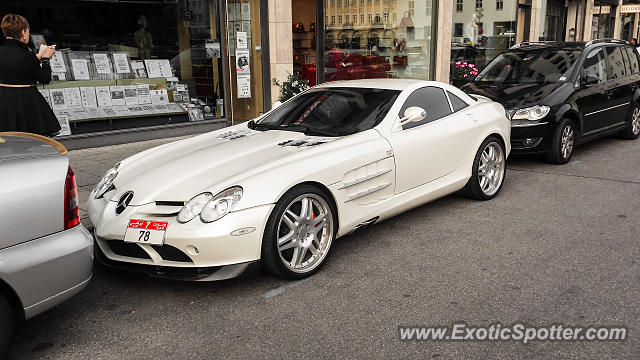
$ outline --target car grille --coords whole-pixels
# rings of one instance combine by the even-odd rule
[[[119,240],[105,240],[105,242],[112,252],[117,255],[136,258],[152,260],[148,253],[135,243],[129,243]],[[158,253],[163,260],[189,263],[193,263],[189,256],[177,248],[167,244],[160,246],[152,245],[151,247]]]

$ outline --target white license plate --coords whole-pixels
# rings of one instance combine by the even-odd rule
[[[139,243],[154,245],[163,245],[166,230],[168,223],[166,222],[162,222],[146,220],[141,220],[131,219],[125,233],[124,242]]]

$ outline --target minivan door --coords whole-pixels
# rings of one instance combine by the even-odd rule
[[[606,108],[609,109],[603,123],[605,129],[611,128],[622,124],[626,121],[634,91],[631,84],[634,84],[633,77],[629,76],[628,71],[627,59],[623,56],[624,48],[621,46],[606,46],[606,53],[607,70],[608,86],[606,91],[605,89],[605,94],[607,102]]]
[[[607,99],[604,93],[608,87],[607,80],[606,65],[604,52],[601,48],[597,48],[588,53],[584,60],[581,70],[580,88],[576,93],[576,102],[583,116],[583,125],[582,132],[583,136],[592,133],[605,126],[607,114]]]

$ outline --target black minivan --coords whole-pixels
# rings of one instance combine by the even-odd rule
[[[639,58],[636,49],[623,40],[601,39],[585,43],[527,42],[516,45],[498,55],[479,73],[473,81],[460,87],[467,93],[484,96],[502,104],[507,110],[507,115],[511,120],[511,141],[513,153],[544,153],[549,162],[559,164],[569,163],[575,145],[603,136],[616,133],[627,139],[636,139],[640,134],[640,73]]]

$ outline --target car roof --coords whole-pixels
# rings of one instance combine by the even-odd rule
[[[588,47],[607,45],[630,45],[624,41],[618,40],[597,39],[589,42],[554,42],[550,41],[528,42],[523,42],[515,45],[510,50],[519,50],[530,51],[542,49],[551,49],[558,50],[563,49],[582,50]]]
[[[45,138],[35,134],[0,132],[0,161],[4,160],[50,156],[66,154],[66,148],[56,141],[52,139]]]

